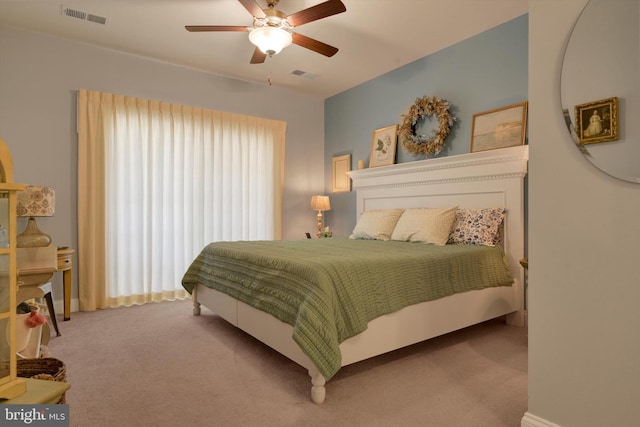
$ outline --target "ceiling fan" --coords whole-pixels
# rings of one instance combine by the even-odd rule
[[[208,32],[225,31],[248,32],[250,41],[257,46],[249,63],[254,64],[263,63],[267,56],[273,56],[292,43],[329,57],[338,52],[337,48],[293,31],[295,27],[340,13],[345,12],[346,8],[341,0],[329,0],[289,15],[284,14],[276,8],[279,0],[266,0],[267,9],[262,9],[255,0],[238,0],[253,17],[253,26],[229,26],[193,25],[185,26],[186,30],[192,32]]]

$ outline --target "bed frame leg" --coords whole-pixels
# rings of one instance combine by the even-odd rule
[[[192,293],[193,307],[193,316],[197,316],[201,314],[201,304],[198,302],[197,297],[197,284],[193,289]]]
[[[526,315],[524,310],[518,310],[518,311],[511,313],[507,314],[506,317],[506,322],[508,325],[517,326],[521,326],[519,327],[525,326],[525,319]]]
[[[311,377],[312,386],[311,391],[311,396],[313,403],[320,404],[324,402],[326,395],[326,390],[325,386],[326,382],[325,378],[318,372],[312,372],[310,369],[309,374]]]

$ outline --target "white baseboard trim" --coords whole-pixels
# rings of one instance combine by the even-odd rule
[[[521,427],[560,427],[559,425],[551,422],[539,417],[534,415],[529,412],[526,412],[521,421]]]
[[[59,317],[63,316],[64,310],[64,302],[61,300],[54,300],[54,309],[57,317]],[[72,298],[71,301],[71,313],[79,311],[79,302],[77,298]]]

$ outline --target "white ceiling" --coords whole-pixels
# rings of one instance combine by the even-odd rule
[[[263,64],[248,64],[254,49],[245,32],[219,32],[193,33],[185,30],[184,25],[252,25],[252,15],[236,0],[103,0],[67,1],[45,0],[0,0],[0,23],[55,35],[188,67],[265,84],[270,76],[274,86],[285,87],[315,96],[326,98],[526,13],[528,9],[528,0],[343,0],[347,12],[296,27],[295,31],[341,49],[336,55],[329,58],[296,45],[291,45]],[[277,8],[288,15],[315,5],[324,0],[281,0]],[[63,6],[107,18],[107,25],[102,25],[66,16],[61,13]],[[297,76],[291,73],[299,69],[309,74]],[[261,6],[266,7],[264,0],[256,0]]]

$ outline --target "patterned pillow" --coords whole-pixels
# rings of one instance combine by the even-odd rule
[[[458,209],[449,237],[448,243],[460,243],[491,246],[498,244],[500,240],[500,226],[504,219],[505,213],[505,208],[479,208],[475,209]]]
[[[391,240],[425,243],[439,245],[446,245],[458,207],[455,206],[450,208],[422,208],[406,209],[400,217],[391,236]]]
[[[351,239],[366,239],[389,240],[396,224],[404,209],[389,209],[387,210],[373,210],[365,211],[360,217],[352,233],[349,237]]]

